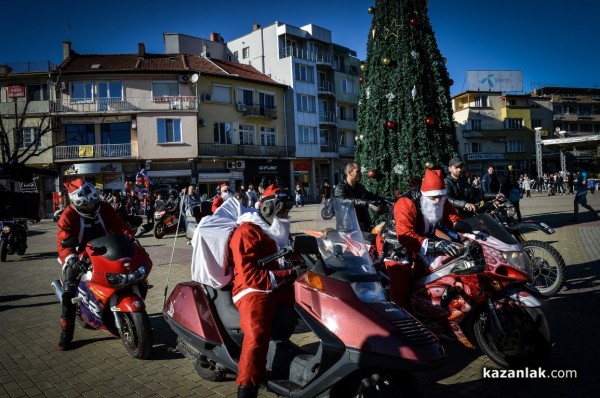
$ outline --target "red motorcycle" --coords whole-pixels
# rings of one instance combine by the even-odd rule
[[[162,239],[166,234],[173,233],[180,231],[185,232],[183,228],[184,223],[179,221],[179,209],[162,208],[155,211],[154,216],[154,222],[153,233],[154,237],[158,239]]]
[[[147,359],[152,352],[153,341],[151,326],[144,301],[149,288],[147,278],[152,268],[152,262],[147,253],[137,242],[125,235],[117,234],[97,238],[89,241],[80,257],[87,267],[87,272],[81,276],[77,297],[72,299],[77,306],[77,316],[81,326],[105,331],[121,339],[129,355],[137,359]],[[54,280],[51,285],[60,302],[62,300],[63,286],[61,280]],[[74,248],[78,245],[77,238],[62,241],[63,246]]]
[[[286,306],[280,306],[276,312],[267,359],[267,387],[279,395],[289,397],[393,397],[418,395],[419,388],[411,372],[439,367],[445,358],[444,350],[437,339],[413,317],[385,297],[378,275],[370,260],[352,205],[334,200],[335,214],[345,216],[323,220],[319,212],[314,216],[319,229],[296,237],[292,246],[260,261],[264,263],[283,257],[305,264],[307,271],[294,282],[295,298],[294,310]],[[168,298],[163,309],[164,318],[177,335],[177,349],[193,360],[199,376],[212,381],[224,381],[229,373],[236,373],[243,337],[240,330],[239,313],[232,300],[230,285],[218,289],[199,282],[179,283]],[[299,316],[317,337],[319,345],[300,346],[290,341]]]
[[[463,243],[463,250],[455,257],[440,256],[430,261],[425,258],[411,269],[411,261],[402,247],[395,246],[391,241],[383,243],[383,254],[377,262],[384,279],[393,272],[408,273],[409,286],[406,290],[393,293],[399,302],[405,302],[411,313],[440,338],[458,341],[472,349],[474,341],[493,362],[503,367],[518,367],[536,365],[543,361],[549,353],[551,345],[549,328],[539,300],[530,294],[526,285],[532,279],[533,273],[529,258],[519,243],[509,231],[488,214],[479,214],[455,224],[454,231],[436,231],[437,237]]]

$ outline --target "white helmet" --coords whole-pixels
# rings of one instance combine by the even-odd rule
[[[89,218],[93,218],[98,214],[100,200],[99,195],[94,185],[88,182],[86,182],[77,189],[69,193],[69,199],[72,205],[80,216]]]

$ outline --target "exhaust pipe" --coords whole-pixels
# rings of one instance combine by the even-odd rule
[[[54,280],[51,284],[51,286],[59,301],[62,305],[62,299],[63,291],[62,284],[61,280]]]

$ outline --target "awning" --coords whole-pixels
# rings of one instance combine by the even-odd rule
[[[569,137],[554,139],[547,139],[541,141],[542,145],[562,145],[580,143],[592,143],[596,142],[600,143],[600,135],[586,135],[588,136],[573,137]]]
[[[182,170],[147,170],[148,177],[152,178],[153,177],[174,177],[187,176],[191,177],[191,170],[189,169],[186,169]]]

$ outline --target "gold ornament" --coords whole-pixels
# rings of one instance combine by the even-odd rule
[[[375,12],[375,7],[369,7],[367,11],[368,11],[369,14],[374,14]]]
[[[375,39],[376,32],[376,28],[373,28],[371,34],[372,32],[372,38]]]
[[[360,70],[363,72],[365,72],[366,68],[367,67],[363,64],[360,65]]]
[[[383,58],[382,60],[382,64],[386,66],[390,65],[391,64],[391,60],[388,58]]]
[[[427,163],[426,161],[425,167],[428,169],[432,169],[434,167],[433,163],[428,161]]]

